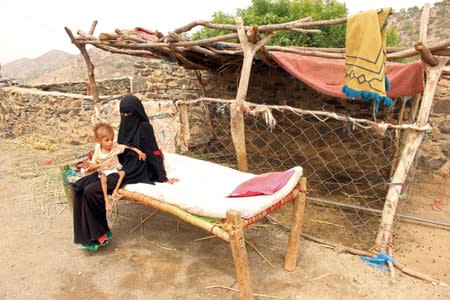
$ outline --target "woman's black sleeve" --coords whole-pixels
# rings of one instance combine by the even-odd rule
[[[141,139],[141,151],[145,152],[147,157],[146,159],[149,177],[151,181],[163,182],[167,181],[167,177],[164,165],[163,155],[158,146],[154,133],[153,127],[148,123],[143,123],[140,129]]]

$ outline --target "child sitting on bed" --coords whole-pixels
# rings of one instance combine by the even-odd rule
[[[114,173],[118,173],[119,179],[113,192],[113,196],[120,198],[120,195],[118,191],[123,179],[125,175],[125,171],[121,170],[122,167],[118,159],[117,155],[123,153],[126,149],[130,149],[137,153],[140,160],[146,160],[146,154],[137,148],[131,147],[114,142],[114,131],[111,125],[103,122],[100,122],[95,125],[93,130],[96,142],[94,153],[89,165],[85,172],[87,175],[96,171],[98,172],[100,178],[105,204],[106,210],[111,210],[112,208],[111,204],[108,198],[107,189],[107,176]]]

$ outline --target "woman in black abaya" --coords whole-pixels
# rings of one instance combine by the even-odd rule
[[[79,244],[81,249],[97,250],[101,244],[105,245],[112,236],[107,222],[105,205],[103,193],[100,180],[96,172],[84,177],[75,182],[73,188],[73,213],[74,235],[74,240],[75,244]],[[118,181],[118,174],[114,173],[107,176],[107,187],[108,195],[112,193]]]
[[[120,102],[120,107],[121,119],[118,136],[118,143],[138,148],[146,154],[146,159],[144,163],[133,151],[126,150],[123,154],[119,155],[119,159],[125,172],[124,184],[143,182],[147,183],[158,182],[167,182],[166,172],[164,168],[162,152],[159,150],[152,125],[151,125],[140,100],[136,96],[130,95],[126,95]]]
[[[136,153],[127,149],[123,154],[119,155],[119,159],[125,172],[125,176],[122,184],[143,182],[144,183],[163,182],[167,181],[166,173],[164,167],[162,154],[158,147],[154,134],[153,128],[149,121],[142,104],[138,98],[132,95],[128,95],[121,99],[120,104],[121,121],[118,136],[118,143],[135,147],[146,153],[147,157],[145,161],[140,160]],[[104,199],[100,181],[96,173],[83,177],[74,184],[74,204],[73,208],[74,236],[74,240],[75,244],[80,244],[80,248],[93,250],[97,250],[101,244],[106,244],[112,235],[107,222]],[[113,191],[117,182],[118,178],[117,174],[110,174],[107,180],[107,189],[109,195]]]

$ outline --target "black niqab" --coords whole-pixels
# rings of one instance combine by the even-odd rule
[[[147,158],[144,162],[139,160],[138,157],[134,151],[128,150],[119,156],[120,161],[126,174],[122,184],[142,182],[155,182],[153,181],[163,182],[167,181],[166,174],[164,167],[162,154],[158,147],[153,128],[148,119],[141,101],[135,96],[128,95],[121,99],[120,104],[121,121],[118,136],[118,143],[138,148],[146,154]]]
[[[140,141],[136,138],[138,137],[137,130],[139,129],[141,122],[150,122],[145,112],[145,110],[140,100],[136,96],[132,95],[127,95],[121,99],[120,104],[120,108],[121,118],[118,136],[118,143],[132,146],[136,147],[140,147]],[[131,114],[129,115],[123,115],[126,114]]]

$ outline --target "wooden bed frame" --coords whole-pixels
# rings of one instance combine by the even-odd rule
[[[131,201],[169,213],[222,239],[230,244],[233,259],[234,263],[236,276],[239,287],[241,299],[253,299],[248,259],[244,234],[244,229],[250,226],[288,203],[293,202],[291,226],[285,258],[284,267],[287,271],[293,271],[296,269],[299,245],[302,228],[306,197],[306,185],[307,181],[306,177],[300,177],[295,187],[283,198],[271,206],[248,219],[242,218],[240,212],[233,210],[227,211],[226,219],[218,219],[204,218],[190,213],[182,209],[175,205],[163,202],[143,194],[127,190],[123,188],[119,190],[123,196],[122,200]],[[69,205],[72,209],[72,193],[71,185],[67,180],[67,170],[71,168],[68,164],[61,167],[64,187]]]
[[[285,197],[267,209],[248,219],[242,219],[239,211],[229,210],[227,213],[227,218],[216,222],[199,217],[188,212],[172,204],[165,203],[145,195],[136,192],[132,192],[125,189],[120,190],[124,197],[122,200],[132,201],[167,212],[185,221],[203,229],[229,243],[230,243],[231,250],[234,263],[236,276],[239,287],[241,299],[253,299],[248,259],[244,234],[244,229],[250,226],[264,217],[270,214],[289,202],[293,202],[293,210],[291,228],[285,257],[284,268],[288,271],[294,271],[296,267],[298,254],[298,250],[303,223],[306,193],[306,177],[301,177],[295,188]]]

